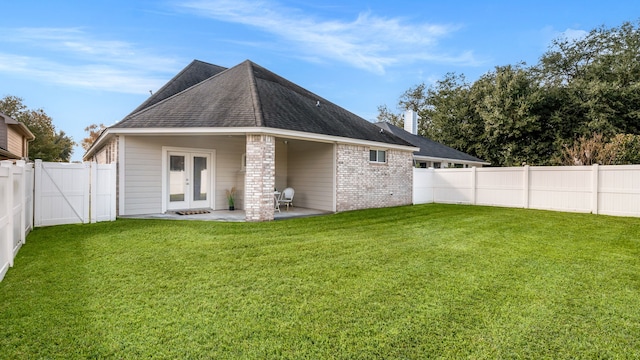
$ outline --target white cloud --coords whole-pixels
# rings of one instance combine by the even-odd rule
[[[559,35],[571,41],[574,40],[578,40],[583,38],[587,36],[588,32],[584,30],[568,28]]]
[[[557,30],[551,26],[545,26],[540,32],[543,44],[545,48],[549,47],[553,40],[560,39],[565,39],[571,41],[582,39],[588,35],[588,31],[578,29],[574,29],[568,28],[566,30],[562,31]]]
[[[245,25],[275,36],[300,51],[299,57],[322,60],[337,60],[355,67],[378,73],[384,73],[386,67],[418,60],[437,62],[452,62],[462,64],[472,64],[476,62],[471,51],[458,55],[442,55],[436,49],[439,40],[457,30],[457,26],[420,23],[412,23],[408,19],[380,17],[369,12],[361,13],[353,21],[329,20],[322,20],[276,3],[264,0],[188,0],[179,3],[178,7],[199,15],[221,21]]]
[[[44,80],[48,82],[79,87],[126,93],[145,93],[162,85],[167,74],[175,73],[176,61],[165,57],[157,56],[143,50],[139,50],[134,44],[120,41],[95,39],[79,28],[21,28],[19,29],[0,29],[0,42],[10,46],[2,46],[4,52],[0,52],[0,72]]]

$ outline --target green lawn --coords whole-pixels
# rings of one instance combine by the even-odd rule
[[[54,358],[280,358],[343,359],[506,358],[553,359],[640,358],[640,219],[500,208],[429,204],[418,206],[350,212],[327,216],[262,223],[233,223],[154,220],[121,220],[111,223],[40,228],[33,231],[0,286],[0,358],[15,359]]]

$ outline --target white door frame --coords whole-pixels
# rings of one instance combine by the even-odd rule
[[[183,154],[193,160],[193,156],[202,155],[206,155],[209,160],[207,164],[207,169],[210,169],[209,175],[207,179],[209,183],[207,189],[210,195],[207,196],[207,200],[195,202],[191,207],[204,208],[213,208],[213,204],[215,204],[215,149],[209,149],[187,148],[162,146],[162,212],[164,213],[169,210],[169,183],[168,179],[169,175],[169,153],[178,153]],[[191,196],[191,186],[189,186],[185,194],[186,195]],[[189,171],[190,167],[188,165],[186,171]],[[191,173],[187,175],[191,178]],[[188,200],[185,204],[189,204]]]

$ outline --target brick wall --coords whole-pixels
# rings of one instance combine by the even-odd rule
[[[98,150],[94,154],[90,161],[94,161],[98,164],[109,164],[116,163],[116,214],[120,216],[120,177],[119,179],[120,166],[118,163],[118,136],[114,136]]]
[[[118,141],[118,137],[114,136],[105,144],[99,150],[94,153],[92,160],[99,164],[106,164],[117,163],[118,157],[118,147],[117,145]]]
[[[387,163],[373,163],[369,161],[369,147],[342,144],[337,146],[337,177],[336,181],[337,201],[336,208],[337,212],[361,209],[407,205],[412,203],[413,169],[413,156],[411,151],[387,150],[386,154],[387,158]]]
[[[247,221],[269,221],[274,219],[274,199],[273,195],[275,184],[275,137],[266,135],[246,135],[246,161],[245,184],[245,203],[244,207]]]

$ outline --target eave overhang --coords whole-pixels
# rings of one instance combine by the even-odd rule
[[[270,135],[284,138],[328,143],[349,144],[399,150],[412,152],[419,151],[417,147],[365,140],[336,136],[274,128],[262,127],[230,127],[218,128],[204,127],[202,128],[187,127],[183,128],[107,128],[93,144],[83,157],[84,161],[92,157],[97,149],[110,138],[117,135],[154,136],[169,136],[173,135],[178,136],[206,136],[225,135],[229,136],[236,135],[259,134]]]

